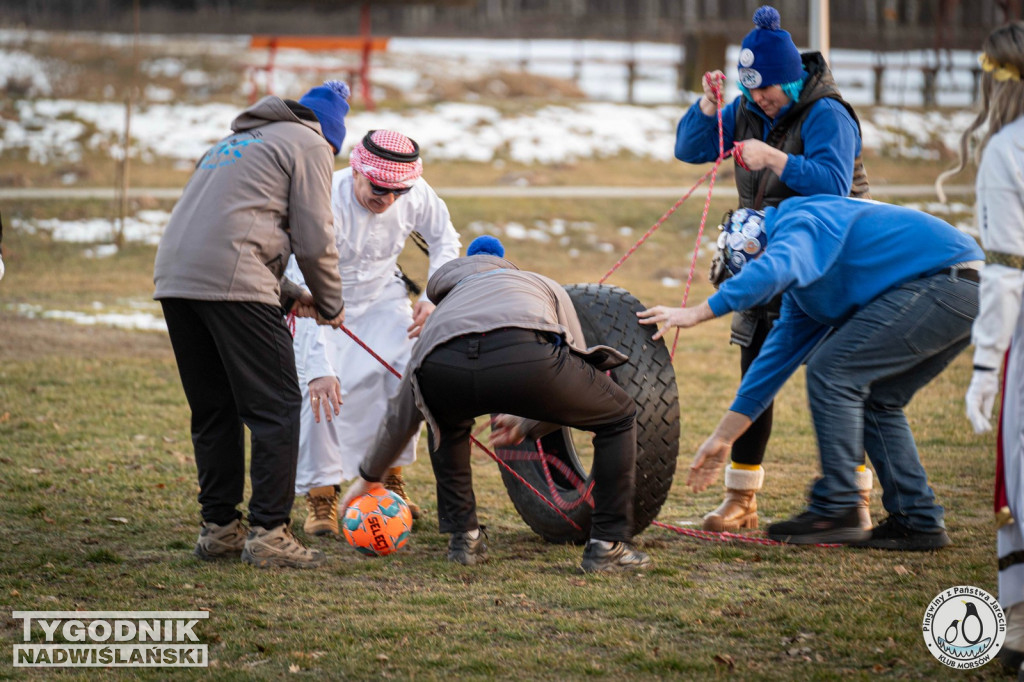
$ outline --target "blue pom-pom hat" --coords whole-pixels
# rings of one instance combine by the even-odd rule
[[[498,238],[490,235],[483,235],[474,239],[467,248],[466,256],[481,255],[492,255],[503,259],[505,252],[504,246]]]
[[[753,16],[755,27],[743,40],[738,62],[739,82],[748,89],[760,88],[797,81],[803,77],[803,68],[800,54],[788,32],[781,29],[781,19],[778,11],[772,6],[762,6],[756,10]]]
[[[313,88],[300,99],[299,103],[311,109],[316,115],[325,138],[333,146],[335,155],[340,152],[346,135],[345,118],[349,110],[349,104],[347,100],[350,95],[350,89],[344,82],[336,80],[327,80],[322,85]]]

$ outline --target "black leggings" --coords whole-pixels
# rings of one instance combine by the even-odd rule
[[[731,453],[732,461],[740,464],[751,465],[761,465],[764,459],[767,445],[771,434],[773,419],[773,408],[774,402],[771,402],[764,411],[751,425],[746,432],[734,442]],[[741,375],[745,375],[751,365],[758,355],[772,327],[773,320],[763,317],[759,317],[750,343],[747,347],[741,347],[740,357],[741,363]]]

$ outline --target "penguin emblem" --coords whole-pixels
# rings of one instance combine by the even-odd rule
[[[969,585],[960,585],[948,588],[940,593],[929,603],[922,620],[922,630],[926,646],[931,654],[944,665],[961,670],[977,668],[994,658],[999,652],[1006,638],[1006,617],[996,598],[980,588]]]
[[[944,640],[949,643],[955,642],[958,636],[958,625],[961,621],[958,619],[954,619],[947,628],[943,636]]]
[[[972,602],[964,602],[966,607],[966,612],[960,626],[960,633],[966,642],[973,645],[977,643],[981,640],[984,630],[981,618],[978,612],[976,604]],[[972,639],[971,635],[974,635]]]

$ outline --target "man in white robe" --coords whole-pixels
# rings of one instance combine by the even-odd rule
[[[415,340],[434,307],[424,296],[413,304],[396,260],[413,232],[419,233],[429,252],[429,276],[449,260],[459,256],[460,242],[445,204],[421,176],[422,166],[416,143],[398,132],[381,130],[369,132],[352,151],[349,168],[333,173],[332,204],[345,303],[345,327],[400,374],[404,372]],[[310,535],[338,534],[337,497],[341,482],[359,476],[358,465],[372,444],[390,397],[396,390],[400,379],[340,329],[322,329],[310,320],[296,319],[294,343],[297,367],[303,398],[299,454],[295,493],[306,496],[308,516],[303,529]],[[401,468],[416,460],[416,437],[412,438],[385,478],[385,485],[408,502]],[[410,502],[414,517],[419,517],[419,508]],[[288,270],[299,281],[296,267]]]

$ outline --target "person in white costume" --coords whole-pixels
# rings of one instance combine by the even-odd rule
[[[460,253],[460,241],[445,204],[423,178],[417,143],[399,132],[379,130],[369,132],[351,152],[350,167],[333,173],[332,204],[344,297],[346,328],[400,373],[404,373],[414,341],[434,307],[424,296],[413,304],[397,260],[412,232],[421,235],[429,253],[429,275]],[[303,402],[295,494],[306,496],[308,515],[303,529],[310,535],[338,534],[337,497],[341,481],[359,476],[358,465],[371,446],[391,395],[396,391],[400,380],[341,329],[324,330],[310,320],[296,319],[294,345]],[[401,467],[416,460],[416,438],[411,439],[384,481],[385,485],[409,502],[415,518],[420,510],[405,493]],[[297,267],[288,271],[298,279]]]
[[[986,263],[980,278],[980,311],[973,325],[974,371],[966,396],[966,413],[976,433],[990,431],[994,401],[999,390],[1000,368],[1005,358],[1002,406],[998,422],[995,509],[998,527],[997,536],[999,601],[1007,616],[1007,635],[999,657],[1007,668],[1016,673],[1024,660],[1024,315],[1021,308],[1024,295],[1024,61],[1024,22],[1017,21],[994,30],[986,40],[979,60],[983,69],[981,111],[961,139],[959,166],[940,177],[939,181],[963,169],[973,145],[975,159],[981,154],[976,181],[976,212]]]

